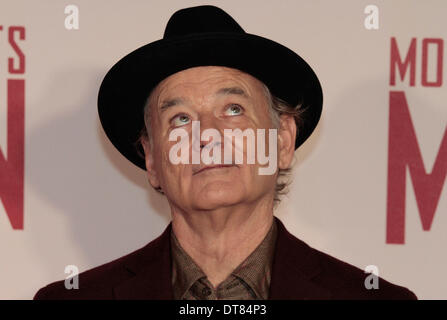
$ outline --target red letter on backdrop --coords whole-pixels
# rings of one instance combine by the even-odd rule
[[[7,92],[8,96],[7,101],[7,156],[4,155],[0,148],[0,197],[13,229],[23,229],[24,221],[23,215],[24,203],[24,101],[25,80],[8,79],[7,83],[8,87]]]
[[[391,91],[390,96],[388,162],[387,218],[386,243],[403,244],[405,240],[405,208],[406,170],[408,166],[413,185],[422,226],[425,231],[430,230],[436,209],[446,176],[447,168],[447,127],[446,129],[431,173],[427,175],[424,165],[405,96],[404,91]]]
[[[408,67],[410,67],[410,86],[415,86],[415,77],[416,55],[416,38],[412,38],[404,63],[402,61],[397,44],[396,40],[393,36],[391,40],[390,79],[390,85],[394,86],[396,82],[395,72],[396,66],[398,67],[400,76],[403,82]]]
[[[443,75],[443,39],[428,38],[423,40],[422,53],[422,77],[421,82],[423,86],[439,87],[442,85]],[[437,44],[437,53],[436,76],[436,80],[430,83],[427,78],[428,60],[428,46],[430,43]]]
[[[14,62],[13,58],[8,58],[8,69],[9,73],[14,74],[23,74],[25,71],[25,57],[22,51],[18,46],[14,38],[14,33],[17,31],[19,34],[19,39],[24,40],[25,38],[25,28],[22,26],[11,26],[9,29],[8,39],[11,46],[14,51],[17,55],[19,59],[18,68],[14,68]]]

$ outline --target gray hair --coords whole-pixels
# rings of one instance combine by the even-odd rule
[[[269,105],[269,111],[274,128],[279,129],[280,125],[280,116],[284,114],[293,116],[297,125],[297,136],[299,133],[303,123],[303,119],[301,115],[304,111],[300,102],[295,108],[283,100],[271,94],[269,88],[262,82],[264,94]],[[274,198],[274,203],[275,207],[278,205],[282,197],[288,193],[288,187],[291,182],[290,174],[294,163],[292,163],[291,167],[284,169],[279,168],[276,182]],[[152,148],[152,140],[150,135],[151,113],[150,108],[152,95],[153,97],[154,88],[149,95],[144,106],[144,121],[145,125],[142,129],[137,143],[140,148],[143,143],[149,143],[149,147]],[[160,187],[154,189],[163,194],[164,194]],[[138,152],[143,159],[146,157],[140,152]]]

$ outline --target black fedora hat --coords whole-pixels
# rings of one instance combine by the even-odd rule
[[[238,69],[251,75],[263,82],[275,96],[294,106],[301,104],[304,108],[302,115],[303,120],[296,139],[295,148],[297,148],[311,135],[319,120],[322,108],[322,90],[318,79],[312,69],[299,55],[282,45],[271,40],[245,32],[233,18],[221,9],[213,6],[199,6],[180,10],[174,13],[168,22],[162,39],[141,47],[122,58],[107,73],[100,87],[98,99],[98,109],[100,120],[106,134],[114,146],[129,160],[142,169],[146,169],[144,160],[141,156],[142,150],[136,143],[144,124],[144,106],[149,94],[162,80],[175,73],[189,68],[201,66],[223,66]]]

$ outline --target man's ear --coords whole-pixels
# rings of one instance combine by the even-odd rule
[[[279,144],[278,149],[278,167],[281,169],[285,169],[289,168],[292,162],[294,156],[295,146],[295,142],[297,131],[296,123],[294,117],[291,115],[284,114],[280,116],[280,127],[278,131],[278,140]]]
[[[141,143],[144,150],[145,156],[145,161],[147,172],[148,179],[153,188],[157,189],[160,187],[160,183],[155,169],[153,157],[152,149],[150,145],[150,140],[149,142],[148,138],[143,138],[142,140],[141,138]]]

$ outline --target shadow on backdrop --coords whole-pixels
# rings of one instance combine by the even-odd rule
[[[31,113],[37,110],[54,110],[55,116],[48,115],[43,122],[26,132],[26,187],[41,198],[50,207],[54,207],[54,214],[63,214],[67,219],[68,225],[59,226],[48,221],[48,226],[39,225],[39,212],[34,211],[30,205],[25,206],[25,221],[33,220],[32,226],[40,226],[30,231],[38,255],[45,263],[53,276],[55,271],[59,274],[63,275],[65,265],[77,263],[73,259],[55,267],[55,257],[59,254],[50,250],[58,239],[54,237],[59,228],[67,229],[88,264],[94,266],[102,264],[138,249],[159,235],[170,219],[170,213],[167,201],[150,187],[145,172],[128,161],[116,151],[103,132],[97,113],[97,95],[100,84],[104,75],[103,71],[73,69],[55,74],[52,84],[34,102],[30,102],[26,107]]]

